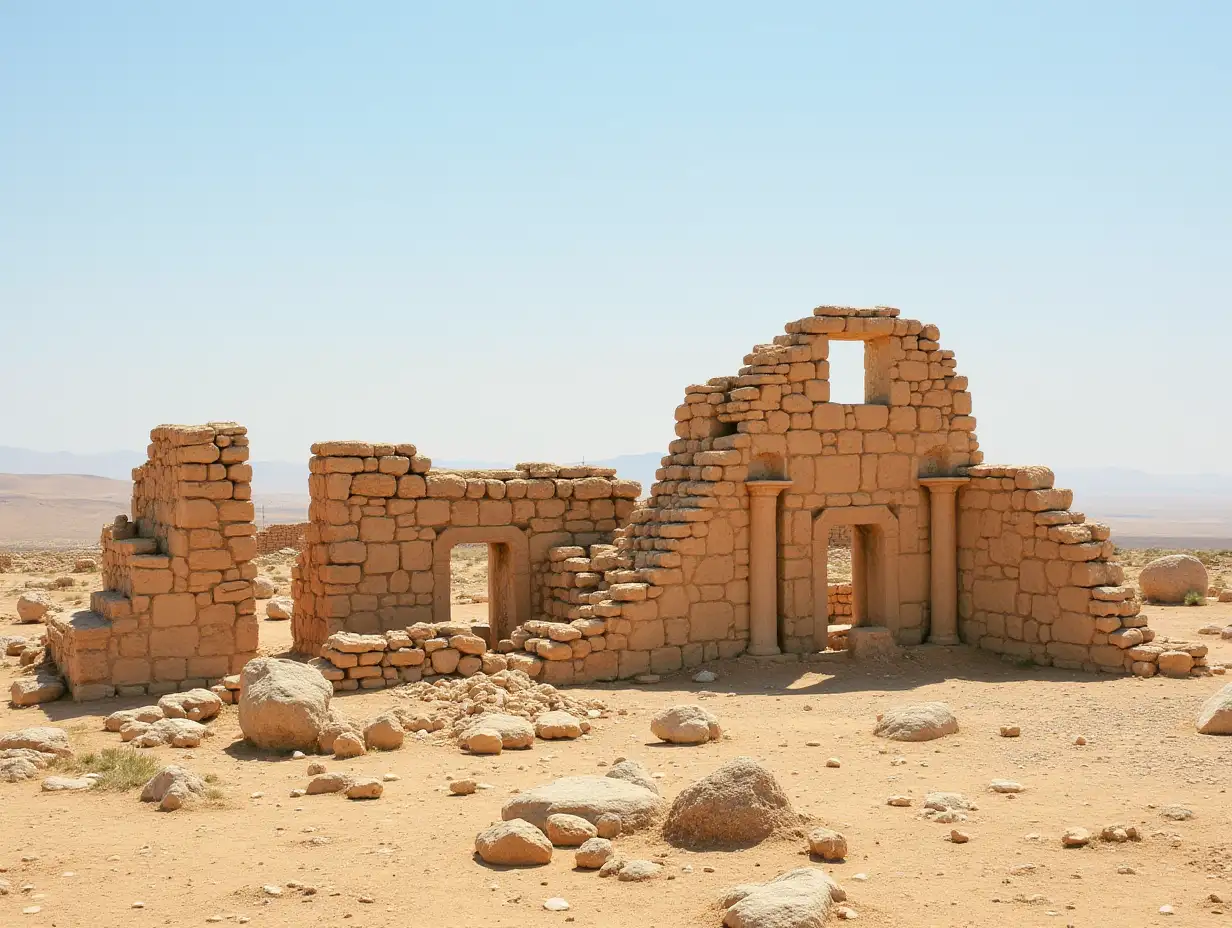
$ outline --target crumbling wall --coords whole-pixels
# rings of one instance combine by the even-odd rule
[[[54,615],[48,620],[48,646],[77,700],[172,691],[207,685],[241,669],[257,648],[257,624],[252,584],[257,569],[249,563],[256,553],[246,429],[234,423],[212,423],[200,426],[164,425],[152,430],[147,462],[133,471],[132,521],[122,515],[102,532],[104,590],[92,593],[90,610]]]
[[[1157,643],[1131,587],[1124,585],[1124,569],[1112,561],[1114,548],[1107,525],[1086,521],[1085,514],[1072,510],[1073,491],[1054,487],[1054,474],[1048,467],[980,465],[967,470],[971,482],[959,492],[960,625],[963,641],[993,651],[1067,669],[1155,675],[1162,652],[1182,650],[1193,659],[1188,669],[1201,674],[1206,665],[1206,646],[1179,642]]]
[[[296,651],[317,654],[328,636],[340,631],[374,635],[418,624],[449,621],[449,550],[457,543],[489,543],[494,554],[489,566],[499,635],[507,635],[515,626],[543,614],[546,602],[542,579],[547,573],[548,548],[563,544],[587,545],[611,541],[616,528],[628,518],[641,488],[636,482],[618,479],[612,469],[529,463],[507,470],[469,471],[435,470],[413,445],[347,441],[314,443],[310,469],[310,524],[305,536],[307,544],[293,572],[293,632]]]
[[[258,531],[255,536],[257,555],[261,556],[277,552],[286,549],[302,550],[305,543],[305,533],[310,523],[306,522],[287,524],[271,524]]]

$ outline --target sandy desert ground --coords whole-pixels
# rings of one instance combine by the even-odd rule
[[[37,780],[0,785],[0,878],[11,887],[0,899],[0,924],[42,926],[250,924],[267,926],[556,925],[718,926],[717,896],[732,884],[763,880],[809,861],[803,837],[774,839],[738,852],[694,852],[671,847],[652,832],[616,838],[619,853],[661,860],[666,877],[649,883],[622,883],[572,868],[573,853],[559,849],[548,866],[515,871],[481,865],[472,854],[475,833],[497,820],[509,794],[565,774],[600,773],[619,756],[642,759],[668,797],[736,755],[757,756],[774,771],[798,810],[846,834],[851,849],[846,862],[822,865],[848,890],[850,907],[870,926],[1215,925],[1232,921],[1232,810],[1227,799],[1232,740],[1195,734],[1193,720],[1199,705],[1229,677],[1182,680],[1098,676],[1014,665],[964,647],[922,647],[888,663],[760,664],[738,660],[711,665],[719,680],[702,686],[682,672],[652,685],[605,685],[572,690],[602,699],[607,708],[589,736],[484,758],[466,755],[442,733],[348,761],[324,758],[329,769],[394,776],[379,801],[354,802],[337,795],[290,797],[290,790],[306,785],[308,762],[254,751],[242,740],[233,705],[209,726],[216,734],[196,749],[149,748],[158,763],[182,763],[213,781],[216,797],[171,815],[158,812],[129,792],[46,793]],[[66,727],[78,755],[121,745],[101,724],[106,713],[151,700],[113,700],[89,705],[64,701],[28,709],[0,708],[0,731],[47,723]],[[944,699],[959,717],[959,734],[925,744],[887,742],[872,736],[876,714],[890,705]],[[647,724],[658,707],[700,700],[721,718],[726,735],[708,746],[670,747],[656,742]],[[15,598],[30,578],[60,575],[69,554],[20,561],[21,572],[0,574],[0,636],[32,630],[15,624]],[[1232,604],[1148,609],[1152,625],[1163,635],[1192,638],[1203,623],[1232,624]],[[961,827],[971,841],[952,844],[949,827],[920,817],[920,799],[931,790],[961,791],[979,805]],[[1072,825],[1095,831],[1114,823],[1139,826],[1143,841],[1067,850],[1058,839]],[[335,703],[360,720],[406,700],[389,690],[342,695]],[[262,651],[281,655],[289,645],[288,622],[263,621]],[[68,607],[86,598],[98,575],[85,572],[53,596]],[[491,786],[467,797],[450,796],[446,784],[464,774]],[[1232,642],[1206,636],[1212,662],[1232,664]],[[1019,781],[1026,790],[1017,796],[990,793],[989,782],[999,778]],[[287,583],[286,557],[264,560],[263,572]],[[1160,811],[1178,803],[1194,813],[1188,821],[1169,821]],[[568,912],[546,911],[542,902],[558,895],[570,903]],[[892,793],[914,797],[912,808],[886,806]],[[12,657],[0,669],[3,687],[19,672]],[[487,607],[479,603],[454,608],[478,619]],[[1020,725],[1021,738],[1002,738],[999,727]]]

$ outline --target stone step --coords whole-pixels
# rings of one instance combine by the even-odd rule
[[[91,592],[91,610],[109,620],[124,618],[131,616],[133,611],[131,599],[120,591],[105,590]]]
[[[136,537],[112,541],[112,546],[122,553],[130,556],[139,555],[156,554],[158,550],[157,539],[144,537]]]
[[[129,560],[129,566],[134,569],[166,569],[170,568],[170,558],[168,555],[156,554],[141,554],[133,556]]]

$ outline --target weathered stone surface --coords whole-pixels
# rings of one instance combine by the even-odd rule
[[[673,845],[695,849],[726,847],[748,847],[757,844],[780,829],[798,825],[801,819],[792,809],[788,798],[768,769],[752,757],[737,757],[705,777],[682,790],[673,803],[664,824],[663,835]]]
[[[825,872],[814,868],[800,868],[786,872],[763,884],[748,884],[735,887],[727,893],[722,902],[727,911],[723,920],[724,928],[822,928],[830,914],[832,903],[846,899],[845,893]]]
[[[143,786],[140,799],[144,802],[158,802],[161,811],[173,811],[180,808],[187,800],[206,795],[206,786],[203,780],[191,771],[181,766],[169,765],[161,770]]]
[[[470,729],[463,735],[462,746],[472,753],[482,755],[492,755],[501,753],[503,745],[500,733],[493,729],[479,727]]]
[[[277,591],[277,586],[273,580],[265,576],[260,575],[253,579],[253,589],[254,597],[258,599],[268,599],[274,596]]]
[[[500,735],[503,749],[531,748],[535,739],[535,729],[531,722],[518,716],[499,713],[490,713],[474,717],[467,729],[462,736],[465,740],[470,732],[479,729],[495,731]]]
[[[588,820],[575,815],[563,813],[556,813],[548,816],[546,823],[545,834],[554,846],[563,847],[579,847],[587,840],[597,836],[597,827]]]
[[[314,795],[344,791],[353,782],[349,775],[339,772],[317,774],[309,782],[305,792],[309,795]]]
[[[651,732],[662,741],[678,744],[697,744],[721,738],[722,732],[718,719],[709,711],[698,705],[678,705],[661,710],[651,719]]]
[[[107,716],[104,722],[104,730],[111,732],[118,732],[128,723],[132,721],[138,721],[151,724],[165,717],[163,710],[160,706],[154,705],[116,711]]]
[[[367,749],[384,751],[397,750],[403,746],[405,735],[404,730],[398,718],[389,712],[373,718],[364,729],[364,742]]]
[[[34,623],[42,621],[48,612],[54,608],[54,601],[47,592],[32,590],[19,595],[16,605],[19,621],[23,623]]]
[[[600,837],[593,837],[588,839],[578,847],[575,853],[575,867],[582,869],[600,869],[613,855],[613,846],[610,840]]]
[[[1232,735],[1232,684],[1228,684],[1211,696],[1205,703],[1199,712],[1196,721],[1196,728],[1199,734],[1216,735]]]
[[[663,866],[655,861],[644,859],[631,859],[624,862],[617,873],[617,879],[621,882],[644,882],[656,879],[663,875]]]
[[[335,757],[339,759],[347,759],[364,755],[367,751],[363,736],[359,733],[348,731],[342,731],[334,738],[332,748]]]
[[[319,733],[317,739],[318,748],[323,753],[334,753],[334,741],[340,734],[349,733],[362,737],[362,731],[358,724],[344,715],[340,710],[332,706],[328,711],[326,720]]]
[[[135,747],[146,748],[167,745],[179,748],[191,748],[199,746],[202,740],[210,734],[207,728],[200,723],[182,718],[165,718],[154,723],[131,740]]]
[[[494,825],[478,834],[475,841],[475,850],[484,861],[490,864],[508,866],[535,866],[550,863],[553,851],[552,844],[539,828],[524,820],[513,818]]]
[[[1208,586],[1208,576],[1205,566],[1198,558],[1187,554],[1173,554],[1154,559],[1145,566],[1139,575],[1138,582],[1144,599],[1149,602],[1164,604],[1182,604],[1188,593],[1195,592],[1205,598]]]
[[[383,792],[383,784],[379,779],[372,777],[359,777],[352,780],[346,788],[346,795],[349,800],[379,799]]]
[[[808,834],[809,852],[826,861],[840,861],[846,858],[848,851],[846,838],[840,833],[826,828],[816,828]]]
[[[53,761],[56,755],[40,753],[34,750],[22,748],[0,749],[0,782],[18,782],[34,778]]]
[[[67,734],[64,730],[50,726],[35,726],[0,734],[0,750],[23,749],[35,751],[41,754],[63,757],[71,757],[72,753]]]
[[[167,719],[186,718],[193,721],[204,722],[217,716],[222,706],[222,699],[207,689],[193,689],[189,691],[166,694],[159,699],[158,707]]]
[[[547,816],[558,813],[573,814],[597,824],[600,817],[608,814],[618,816],[623,832],[635,831],[653,823],[662,813],[665,803],[662,797],[638,785],[618,778],[587,776],[569,776],[517,794],[504,803],[501,814],[504,820],[523,819],[540,828],[546,828]]]
[[[874,735],[892,740],[915,742],[933,740],[958,731],[957,720],[947,704],[939,702],[930,702],[894,707],[879,715]]]
[[[65,680],[56,673],[40,671],[35,676],[21,677],[13,681],[10,688],[10,700],[15,707],[22,707],[59,700],[66,692]]]
[[[41,785],[41,790],[49,792],[74,791],[86,791],[95,787],[97,783],[97,779],[90,777],[74,777],[52,776],[44,779]]]
[[[561,711],[549,711],[538,716],[535,721],[535,731],[538,737],[547,740],[578,738],[583,732],[582,721],[567,712]]]
[[[272,620],[288,620],[292,617],[294,605],[293,600],[289,597],[274,597],[267,602],[266,609],[266,617]]]
[[[605,775],[609,777],[625,780],[643,787],[657,794],[660,792],[658,785],[647,768],[637,760],[628,759],[614,763]]]
[[[246,738],[258,747],[270,750],[312,750],[317,746],[320,733],[327,721],[332,687],[321,675],[311,668],[293,661],[274,658],[257,658],[247,663],[242,670],[239,704],[239,723]]]

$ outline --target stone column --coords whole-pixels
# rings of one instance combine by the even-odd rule
[[[750,638],[747,653],[756,657],[781,654],[778,643],[777,568],[778,551],[777,536],[777,496],[793,483],[789,480],[749,480],[746,484],[750,500],[749,553]]]
[[[929,643],[943,645],[959,644],[957,612],[958,575],[957,567],[956,490],[970,479],[966,477],[920,477],[920,483],[928,489],[930,504],[930,610],[931,614]]]

